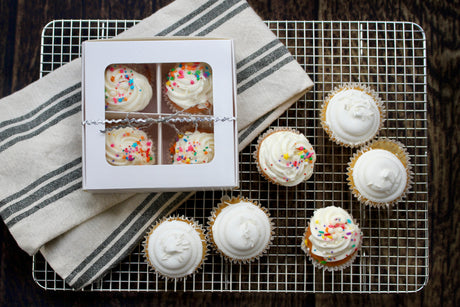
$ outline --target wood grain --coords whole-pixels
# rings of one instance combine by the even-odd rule
[[[263,19],[272,20],[372,20],[411,21],[419,24],[425,31],[427,40],[428,100],[430,157],[429,183],[430,199],[430,278],[427,286],[417,293],[400,295],[330,295],[276,294],[176,293],[154,294],[53,292],[40,289],[34,282],[31,275],[31,259],[16,244],[3,223],[0,227],[0,305],[11,306],[17,305],[30,306],[65,305],[69,299],[72,306],[98,306],[135,304],[141,306],[157,305],[161,306],[234,305],[267,306],[349,306],[353,305],[370,306],[460,306],[460,295],[457,289],[460,285],[460,275],[457,270],[460,265],[460,231],[458,226],[460,207],[458,191],[460,159],[459,155],[460,81],[460,8],[459,1],[425,0],[371,0],[367,1],[337,0],[286,0],[248,0],[250,4]],[[47,0],[26,1],[22,0],[0,0],[0,11],[3,17],[0,21],[0,97],[7,96],[39,78],[39,50],[41,29],[51,20],[65,18],[83,19],[88,18],[111,19],[142,19],[172,1],[132,0],[57,1]]]

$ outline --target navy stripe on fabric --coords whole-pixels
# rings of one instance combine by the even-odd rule
[[[204,36],[208,34],[219,27],[219,26],[223,24],[250,6],[246,3],[243,3],[243,4],[227,14],[225,17],[214,23],[210,26],[201,32],[196,35],[198,36]]]
[[[23,196],[28,193],[34,189],[38,186],[47,181],[53,177],[58,176],[68,170],[76,166],[80,165],[82,161],[82,157],[80,157],[50,172],[44,175],[27,186],[19,191],[7,197],[0,201],[0,209],[9,203]]]
[[[60,92],[33,110],[26,114],[22,116],[1,122],[0,124],[0,128],[4,127],[11,124],[25,120],[32,117],[43,109],[49,106],[60,98],[76,90],[77,89],[81,88],[81,82],[78,83]]]

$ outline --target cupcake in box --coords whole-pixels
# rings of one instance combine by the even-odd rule
[[[382,102],[379,96],[371,89],[364,85],[356,83],[349,83],[335,88],[327,97],[322,105],[320,117],[322,126],[332,141],[340,145],[348,147],[356,147],[362,145],[371,140],[377,135],[383,124],[385,116],[385,110]]]
[[[259,259],[269,248],[273,239],[274,229],[274,225],[267,209],[263,208],[257,203],[241,196],[233,197],[223,196],[221,201],[212,212],[208,222],[208,232],[210,243],[219,254],[227,260],[236,263],[248,263]]]
[[[382,138],[374,141],[361,149],[353,155],[348,165],[347,180],[350,188],[353,194],[361,203],[375,207],[386,206],[394,204],[405,197],[412,184],[411,179],[412,175],[409,157],[405,148],[401,143],[386,138]]]
[[[361,246],[362,238],[362,234],[360,228],[348,212],[341,208],[333,206],[327,207],[315,210],[314,214],[311,218],[305,230],[301,244],[301,248],[307,255],[315,267],[329,271],[335,271],[343,269],[351,265],[357,256]]]
[[[144,131],[133,127],[123,127],[106,131],[105,139],[106,159],[108,163],[115,166],[136,165],[151,165],[156,163],[155,154],[155,148],[153,142]]]
[[[316,155],[312,146],[306,137],[298,131],[288,128],[275,128],[269,130],[259,137],[257,147],[254,155],[259,173],[265,178],[272,183],[288,187],[297,185],[302,182],[307,180],[312,176],[314,166],[316,159]]]
[[[212,161],[214,157],[214,134],[210,132],[202,132],[198,130],[193,131],[187,131],[178,135],[170,148],[171,155],[173,164],[197,164],[208,163]]]
[[[153,95],[153,91],[148,79],[143,75],[127,65],[119,64],[116,64],[107,66],[105,73],[105,105],[106,111],[110,111],[131,112],[140,111],[147,107]]]
[[[165,87],[165,100],[173,111],[182,111],[193,114],[212,114],[213,98],[213,92],[212,71],[210,66],[205,63],[195,62],[197,63],[181,63],[170,69],[166,78]]]
[[[182,279],[195,273],[201,268],[208,254],[208,250],[206,236],[203,227],[192,219],[178,216],[174,216],[165,218],[158,222],[150,229],[145,237],[143,244],[144,250],[144,256],[150,268],[163,277],[173,279]]]

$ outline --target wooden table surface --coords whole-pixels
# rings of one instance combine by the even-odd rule
[[[428,74],[428,124],[430,151],[429,183],[430,203],[429,208],[430,224],[430,276],[427,286],[415,294],[379,294],[375,295],[343,294],[295,294],[195,293],[102,293],[56,292],[43,290],[34,283],[31,272],[31,258],[19,248],[4,224],[0,225],[0,305],[11,306],[51,306],[69,305],[78,306],[133,305],[184,306],[211,305],[290,306],[294,305],[323,306],[377,305],[388,306],[460,306],[459,280],[460,232],[458,227],[460,207],[458,199],[460,158],[459,151],[460,140],[458,120],[460,116],[460,65],[460,1],[424,0],[371,0],[365,1],[335,0],[248,0],[250,4],[264,20],[349,20],[410,21],[418,24],[426,31]],[[171,1],[167,0],[95,0],[91,1],[59,0],[0,0],[0,10],[2,17],[0,23],[0,99],[24,87],[39,77],[40,30],[50,21],[56,19],[143,19]]]

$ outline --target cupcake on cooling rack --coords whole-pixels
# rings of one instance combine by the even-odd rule
[[[320,116],[322,125],[325,131],[333,141],[340,145],[348,147],[356,147],[362,145],[371,140],[377,135],[383,124],[385,116],[385,110],[382,102],[379,96],[372,90],[364,85],[356,83],[349,83],[335,88],[327,97],[323,103]]]
[[[208,163],[212,161],[214,157],[214,133],[202,132],[196,130],[194,131],[188,131],[177,136],[170,149],[173,164],[197,164]]]
[[[223,196],[221,201],[212,212],[208,222],[208,232],[210,243],[219,254],[229,261],[236,263],[248,263],[259,259],[269,248],[273,240],[274,226],[267,209],[263,208],[259,204],[241,196],[233,197]]]
[[[348,184],[353,194],[361,203],[375,207],[392,205],[405,197],[412,184],[411,179],[412,175],[410,163],[407,151],[401,143],[384,138],[374,141],[354,154],[349,163],[347,177]]]
[[[137,128],[131,127],[120,128],[106,131],[105,139],[106,159],[108,163],[115,166],[138,165],[150,165],[155,164],[155,151],[153,141],[149,138],[145,132]]]
[[[201,225],[189,218],[175,216],[173,217],[165,218],[155,224],[148,232],[143,243],[145,260],[151,268],[162,277],[173,279],[182,279],[195,273],[201,268],[206,258],[208,251],[205,233]]]
[[[143,110],[149,103],[153,94],[152,88],[147,78],[130,67],[125,65],[111,65],[106,68],[105,75],[105,102],[106,110],[109,111],[134,112]]]
[[[276,184],[284,186],[294,186],[308,179],[312,176],[314,166],[316,159],[316,155],[312,146],[306,137],[298,131],[288,128],[275,128],[268,131],[259,137],[258,144],[254,156],[260,174],[269,181]]]
[[[313,217],[311,217],[302,239],[301,248],[307,255],[315,267],[329,271],[334,271],[343,269],[351,265],[357,256],[361,246],[362,238],[362,234],[359,227],[348,212],[341,208],[333,206],[327,207],[315,210]]]
[[[165,84],[165,98],[171,108],[175,111],[183,111],[194,114],[210,114],[212,111],[213,97],[212,74],[211,68],[208,64],[199,62],[195,63],[181,63],[171,69],[168,73]]]

